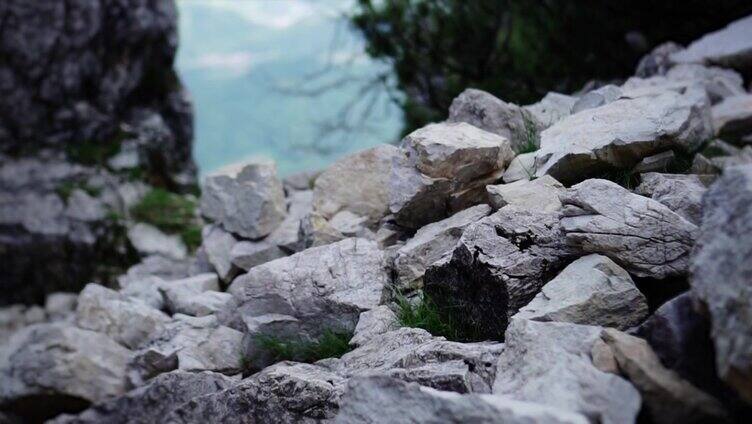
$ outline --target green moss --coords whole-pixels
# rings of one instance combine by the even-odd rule
[[[191,197],[181,195],[157,188],[146,194],[142,200],[131,208],[130,212],[134,220],[150,224],[169,234],[179,234],[186,245],[192,252],[201,244],[201,229],[197,222],[195,211],[197,206],[196,201]]]
[[[104,166],[107,160],[119,152],[120,148],[120,139],[107,142],[83,141],[85,142],[71,143],[66,146],[66,153],[68,158],[74,162],[86,165],[97,165]]]
[[[424,295],[418,302],[411,302],[403,296],[397,294],[396,298],[397,306],[397,317],[399,325],[403,327],[421,328],[436,336],[441,336],[454,341],[474,339],[472,333],[472,329],[460,329],[449,316],[442,315],[438,307],[431,299]]]
[[[180,235],[182,240],[188,249],[193,252],[201,245],[202,239],[202,234],[201,227],[195,224],[191,224],[181,231]]]
[[[265,353],[270,355],[275,362],[288,360],[293,361],[310,363],[327,358],[336,358],[340,357],[352,349],[349,344],[352,334],[347,332],[339,332],[326,330],[319,339],[311,341],[298,338],[282,338],[270,335],[260,335],[256,337],[257,344]]]
[[[67,203],[68,200],[72,194],[76,189],[80,189],[88,194],[93,197],[97,197],[101,194],[101,190],[99,188],[93,187],[85,183],[73,181],[64,181],[55,189],[56,193]]]

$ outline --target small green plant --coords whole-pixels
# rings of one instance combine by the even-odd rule
[[[522,113],[525,129],[524,136],[525,140],[525,144],[519,149],[518,154],[529,153],[537,151],[539,148],[539,134],[538,129],[536,124],[533,120],[527,113]]]
[[[604,172],[594,178],[599,178],[608,180],[613,182],[629,190],[634,189],[639,183],[639,175],[631,172],[630,170],[614,169]]]
[[[352,337],[352,333],[327,330],[316,340],[311,341],[300,338],[282,338],[270,335],[263,334],[256,337],[256,341],[259,347],[276,362],[288,360],[300,362],[312,363],[325,358],[336,358],[340,357],[352,349],[349,342]]]
[[[76,189],[80,189],[88,194],[93,197],[97,197],[101,192],[100,188],[93,187],[85,183],[78,182],[72,181],[64,181],[55,189],[56,193],[67,203],[68,200],[72,194]]]
[[[449,340],[457,340],[462,338],[459,331],[447,317],[443,317],[437,305],[424,295],[421,299],[416,302],[412,302],[401,295],[396,295],[397,311],[397,317],[399,325],[403,327],[421,328],[436,336],[441,336],[445,337]]]
[[[131,208],[130,213],[136,221],[148,223],[169,234],[179,234],[188,248],[192,250],[198,247],[201,242],[201,230],[195,217],[196,201],[190,197],[172,193],[163,189],[157,188],[147,193],[142,200]]]
[[[66,153],[69,159],[74,162],[86,165],[98,165],[103,166],[107,160],[119,152],[120,148],[120,140],[115,140],[108,142],[102,142],[88,141],[66,144]]]

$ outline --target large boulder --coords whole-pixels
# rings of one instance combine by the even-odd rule
[[[724,28],[706,35],[690,44],[686,49],[670,55],[670,59],[676,63],[691,63],[712,64],[744,70],[749,70],[752,65],[752,39],[748,36],[752,30],[752,15],[730,23]]]
[[[650,173],[641,174],[641,184],[635,189],[636,193],[649,197],[663,204],[695,225],[700,225],[702,216],[702,197],[706,190],[705,182],[697,175]]]
[[[561,226],[569,243],[583,252],[601,254],[609,257],[634,275],[659,279],[686,274],[689,262],[689,255],[697,235],[697,227],[678,214],[659,202],[633,193],[610,181],[592,178],[570,188],[562,198],[564,208]]]
[[[748,261],[752,253],[752,164],[727,168],[722,176],[710,187],[703,200],[703,217],[698,239],[690,264],[690,281],[692,296],[703,304],[710,315],[711,333],[715,348],[717,369],[720,377],[736,389],[743,398],[752,403],[752,331],[752,288],[749,277],[752,273],[752,262]]]

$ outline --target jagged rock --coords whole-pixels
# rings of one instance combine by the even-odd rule
[[[460,394],[440,391],[413,383],[408,383],[392,378],[381,376],[353,378],[348,383],[345,394],[342,398],[340,411],[333,422],[344,424],[387,422],[397,424],[438,422],[500,424],[544,423],[551,424],[584,424],[589,421],[583,416],[539,404],[518,401],[503,397],[491,395]]]
[[[735,388],[746,401],[752,402],[752,325],[749,318],[752,314],[752,287],[748,276],[752,274],[752,264],[749,260],[752,250],[752,164],[727,168],[724,173],[708,190],[703,199],[703,217],[697,244],[692,256],[690,270],[690,281],[692,296],[703,303],[709,312],[711,324],[711,334],[715,347],[717,370],[721,378]]]
[[[397,251],[394,263],[394,268],[397,274],[397,285],[401,287],[420,287],[422,278],[427,267],[437,261],[446,253],[451,251],[467,226],[482,219],[492,211],[488,205],[479,205],[457,213],[446,219],[426,225],[417,231],[414,236],[401,247]]]
[[[648,316],[648,305],[645,297],[637,288],[628,273],[605,256],[597,255],[589,255],[578,259],[569,265],[551,281],[546,284],[535,298],[515,315],[516,318],[549,321],[569,322],[579,324],[613,327],[624,330],[636,326]]]
[[[743,77],[733,70],[715,67],[709,67],[697,64],[680,64],[671,68],[666,75],[666,79],[670,81],[686,83],[698,83],[705,89],[712,104],[715,104],[730,96],[736,96],[745,94],[745,90],[743,86],[744,82]]]
[[[505,396],[518,400],[539,403],[584,415],[590,422],[613,423],[634,422],[640,409],[640,395],[630,384],[619,377],[599,371],[592,364],[590,354],[594,344],[600,339],[601,327],[551,322],[547,323],[521,319],[513,319],[506,333],[505,346],[498,361],[496,378],[492,394]]]
[[[237,271],[233,266],[231,251],[238,242],[232,234],[215,225],[204,226],[202,233],[202,241],[201,248],[206,255],[210,263],[222,281],[231,281]]]
[[[709,105],[706,96],[694,92],[681,94],[665,89],[634,98],[625,97],[600,107],[586,110],[569,116],[541,133],[541,148],[536,155],[536,176],[548,174],[565,184],[578,182],[609,167],[629,169],[644,157],[673,148],[677,148],[692,151],[712,134]]]
[[[649,197],[663,204],[695,225],[700,225],[702,214],[702,197],[706,190],[706,186],[701,178],[695,175],[649,173],[640,175],[641,183],[636,189],[636,193]]]
[[[646,78],[658,75],[665,75],[673,65],[670,59],[670,55],[683,49],[683,47],[671,41],[660,44],[652,50],[652,51],[641,58],[635,71],[635,75],[642,78]]]
[[[51,424],[93,424],[106,422],[113,424],[124,424],[136,422],[143,424],[161,424],[169,413],[192,399],[217,392],[229,388],[236,383],[233,379],[218,373],[208,372],[190,372],[176,371],[159,375],[142,386],[132,390],[121,396],[95,405],[78,415],[63,415],[49,422]]]
[[[693,161],[689,173],[693,174],[702,175],[715,175],[720,173],[720,169],[701,153],[697,153],[693,159]]]
[[[81,410],[90,402],[100,402],[125,392],[125,376],[126,364],[131,352],[103,334],[81,329],[62,323],[32,325],[15,333],[0,351],[0,407],[30,420],[49,418],[60,412]]]
[[[452,253],[427,269],[424,279],[424,291],[439,308],[454,317],[458,326],[466,326],[470,332],[480,332],[480,337],[501,340],[506,328],[508,317],[514,314],[537,294],[546,282],[565,266],[567,258],[574,252],[565,244],[564,235],[559,226],[558,214],[515,209],[510,207],[504,207],[495,213],[467,227]]]
[[[571,113],[573,114],[581,111],[598,107],[612,102],[620,98],[622,94],[621,88],[611,84],[609,84],[588,92],[578,99],[572,106]]]
[[[522,107],[535,117],[540,130],[547,128],[569,115],[573,106],[577,102],[577,97],[570,96],[554,92],[549,92],[537,103]]]
[[[659,423],[690,423],[723,422],[728,420],[727,412],[718,400],[703,392],[662,365],[658,357],[645,340],[626,334],[614,329],[605,329],[602,334],[603,339],[611,349],[618,364],[619,369],[635,386],[640,392],[654,422]]]
[[[46,313],[50,320],[63,320],[71,316],[75,312],[77,304],[78,295],[74,293],[56,292],[57,293],[52,293],[47,296],[44,307]]]
[[[684,50],[671,54],[670,59],[676,63],[693,63],[712,64],[744,70],[749,69],[752,59],[752,39],[748,36],[752,30],[752,15],[733,22],[722,29],[705,35],[692,43]]]
[[[493,185],[486,186],[491,204],[496,210],[508,205],[512,205],[516,208],[542,212],[554,212],[560,209],[562,206],[558,196],[566,190],[563,185],[550,176],[545,174],[545,176],[529,181],[522,180],[507,184]]]
[[[163,330],[169,319],[167,315],[136,298],[129,297],[97,284],[88,284],[78,297],[75,322],[78,327],[85,329],[103,333],[124,346],[131,349],[138,348],[154,336]]]
[[[330,219],[340,211],[346,210],[358,215],[368,217],[369,223],[375,223],[389,213],[389,181],[390,171],[393,159],[400,153],[397,147],[390,145],[381,145],[374,148],[366,150],[344,157],[336,162],[323,172],[316,180],[313,191],[313,208],[325,218]]]
[[[689,261],[689,255],[697,235],[697,226],[657,201],[632,193],[620,186],[607,180],[591,179],[572,187],[561,198],[564,208],[561,226],[569,243],[583,252],[601,254],[609,257],[634,275],[661,279],[686,273]]]
[[[290,253],[296,252],[304,249],[303,240],[301,240],[300,233],[301,220],[313,211],[313,190],[305,190],[290,193],[287,199],[288,207],[288,211],[285,218],[282,222],[264,241],[271,245],[278,246],[282,251]]]
[[[321,215],[315,212],[307,215],[301,220],[299,234],[302,244],[305,248],[318,247],[343,240],[345,236],[331,226],[327,220]]]
[[[201,203],[201,213],[230,232],[246,238],[256,239],[269,235],[285,218],[286,208],[282,183],[277,177],[276,165],[266,162],[231,165],[205,178],[202,190]]]
[[[343,210],[334,215],[329,221],[329,224],[336,230],[346,237],[357,237],[370,238],[365,235],[370,235],[367,227],[368,217],[358,215],[346,210]]]
[[[674,162],[676,155],[672,150],[643,158],[631,171],[632,174],[646,173],[651,172],[659,172],[666,171],[670,165]]]
[[[120,293],[124,295],[138,299],[145,303],[153,308],[160,310],[164,309],[164,298],[159,288],[165,281],[157,276],[144,276],[146,277],[127,279],[123,281],[125,285],[121,285]]]
[[[287,256],[278,246],[271,244],[266,240],[260,241],[242,241],[234,245],[230,252],[230,256],[232,264],[241,269],[247,271],[256,266],[282,257]]]
[[[712,107],[713,124],[717,135],[744,135],[752,133],[752,94],[746,94],[726,98],[723,101]]]
[[[475,89],[466,89],[457,97],[453,101],[450,107],[447,121],[455,123],[462,122],[470,124],[481,129],[501,136],[509,140],[513,150],[520,151],[531,146],[538,147],[537,130],[538,125],[534,116],[523,108],[511,103],[507,103],[484,91]]]
[[[382,305],[372,309],[361,313],[352,338],[349,343],[352,346],[359,346],[364,344],[375,336],[397,329],[399,325],[396,314],[386,305]]]
[[[227,423],[243,423],[252,424],[264,422],[285,423],[317,423],[334,418],[338,410],[339,400],[343,393],[345,380],[324,368],[313,364],[283,362],[274,365],[254,375],[227,389],[195,398],[174,409],[172,413],[165,418],[165,422],[174,423],[218,422]]]
[[[137,251],[145,256],[156,254],[179,260],[185,259],[187,255],[187,249],[178,235],[168,235],[151,225],[143,223],[137,223],[128,229],[128,237],[131,243]]]
[[[521,180],[531,180],[535,175],[535,162],[536,152],[518,154],[510,163],[508,167],[504,173],[502,178],[505,183],[510,183]]]
[[[159,289],[162,293],[165,301],[165,305],[168,310],[173,313],[179,313],[194,316],[202,316],[210,314],[222,309],[230,302],[232,296],[226,293],[219,292],[220,288],[217,275],[212,273],[206,273],[180,280],[173,281],[160,284]]]
[[[446,217],[448,199],[451,193],[451,183],[448,179],[432,178],[420,173],[416,167],[412,164],[407,156],[403,155],[394,160],[390,179],[390,186],[389,193],[390,211],[395,215],[395,220],[399,225],[409,228],[418,228]]]

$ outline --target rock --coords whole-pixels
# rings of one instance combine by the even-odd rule
[[[729,420],[727,414],[720,402],[679,377],[676,373],[665,368],[645,340],[626,334],[614,329],[604,329],[602,336],[613,352],[620,370],[635,386],[640,391],[654,423],[689,423],[722,422]]]
[[[236,275],[237,271],[233,266],[231,251],[238,242],[232,234],[215,225],[204,226],[202,233],[202,241],[201,248],[206,255],[209,261],[221,280],[228,282]]]
[[[313,208],[325,218],[329,219],[339,212],[345,210],[368,218],[368,223],[375,223],[389,213],[389,179],[392,160],[400,153],[394,145],[381,145],[342,158],[325,170],[316,180],[313,192]]]
[[[382,305],[372,309],[361,313],[352,338],[349,343],[352,346],[359,346],[364,344],[375,336],[397,329],[399,326],[396,314],[386,305]]]
[[[549,92],[544,96],[542,100],[537,103],[522,107],[533,116],[538,124],[540,130],[547,128],[569,115],[573,106],[578,98],[554,92]]]
[[[752,188],[752,165],[727,168],[724,173],[709,189],[703,199],[703,217],[698,239],[690,264],[690,282],[692,296],[705,305],[710,316],[712,337],[715,348],[717,371],[722,379],[736,389],[747,402],[752,402],[752,327],[748,318],[752,313],[752,287],[749,283],[749,276],[752,272],[752,265],[748,259],[752,253]]]
[[[14,334],[0,352],[0,377],[4,383],[0,387],[0,406],[4,410],[10,410],[28,420],[40,421],[66,411],[74,412],[83,409],[90,402],[98,403],[125,392],[125,371],[130,351],[102,334],[76,328],[65,323],[31,325]]]
[[[534,152],[518,154],[511,162],[509,166],[504,173],[502,178],[505,183],[510,183],[521,180],[531,180],[535,175],[535,161],[536,153]]]
[[[507,319],[533,299],[547,281],[565,266],[567,258],[573,253],[565,243],[564,235],[559,227],[559,214],[538,212],[504,207],[495,213],[467,227],[451,254],[427,269],[424,279],[424,292],[437,306],[439,310],[453,317],[456,325],[464,329],[463,333],[476,335],[477,339],[502,339],[507,325]]]
[[[135,249],[144,256],[155,254],[178,260],[184,259],[187,255],[187,249],[178,235],[168,235],[151,225],[142,223],[138,223],[128,229],[128,238]]]
[[[318,247],[343,240],[345,236],[331,226],[327,220],[321,215],[314,212],[306,216],[301,220],[299,234],[304,249],[312,247]]]
[[[608,84],[588,92],[578,99],[572,106],[571,113],[573,114],[581,111],[598,107],[612,102],[620,98],[622,94],[621,88],[611,84]]]
[[[635,174],[651,172],[659,172],[666,171],[676,158],[675,152],[669,150],[661,153],[643,158],[631,171],[632,174]]]
[[[106,210],[101,201],[91,196],[86,192],[80,189],[74,189],[71,193],[67,200],[66,205],[65,215],[70,218],[76,220],[88,222],[94,222],[103,220],[106,216]]]
[[[272,163],[257,163],[237,164],[225,168],[205,178],[202,190],[201,205],[201,213],[221,226],[226,230],[245,238],[256,239],[269,235],[285,219],[286,211],[283,186],[277,175],[276,166]]]
[[[449,392],[445,392],[383,376],[358,377],[349,381],[341,403],[340,411],[333,422],[343,424],[388,422],[397,424],[438,422],[467,423],[547,423],[551,424],[570,423],[583,424],[589,422],[581,415],[538,404],[516,401],[505,397],[473,394],[465,395]]]
[[[336,230],[346,237],[362,237],[367,238],[366,236],[369,232],[367,225],[368,217],[360,216],[345,210],[346,211],[341,211],[336,214],[329,220],[329,224]]]
[[[592,179],[571,187],[561,199],[564,207],[561,225],[569,244],[586,253],[597,253],[607,256],[636,276],[660,279],[687,273],[689,255],[697,235],[697,227],[664,205],[654,200],[634,194],[614,183],[606,180]]]
[[[166,416],[172,411],[189,401],[204,395],[208,395],[228,388],[235,384],[234,380],[221,374],[209,372],[191,372],[175,371],[159,375],[142,386],[134,389],[120,396],[95,405],[76,416],[68,415],[61,416],[49,422],[56,424],[93,424],[105,422],[115,424],[124,424],[136,422],[144,424],[156,424],[163,423]]]
[[[301,222],[306,216],[312,212],[313,190],[294,191],[287,197],[288,209],[288,214],[282,222],[264,241],[271,245],[277,246],[284,252],[289,253],[293,253],[304,249],[303,241],[300,236],[300,230]]]
[[[77,327],[103,333],[124,346],[131,349],[138,348],[164,329],[169,319],[167,315],[136,298],[129,297],[107,288],[96,284],[88,284],[78,297],[75,320]]]
[[[549,175],[544,176],[531,181],[522,180],[507,184],[493,185],[486,186],[491,204],[496,210],[508,205],[512,205],[516,208],[542,212],[555,212],[561,208],[561,203],[559,200],[559,195],[565,192],[564,186]]]
[[[24,305],[17,304],[9,306],[0,307],[0,336],[2,340],[6,340],[12,336],[17,331],[29,325],[44,322],[47,320],[44,310],[36,306],[28,307]]]
[[[203,316],[219,311],[230,302],[232,296],[226,293],[219,292],[220,288],[218,279],[216,274],[210,273],[206,273],[180,280],[173,281],[160,284],[159,289],[164,298],[166,308],[172,313],[179,313],[194,316]]]
[[[536,155],[536,176],[548,174],[565,184],[576,183],[604,169],[611,168],[629,169],[644,157],[673,148],[692,151],[712,135],[709,105],[705,96],[698,95],[694,92],[683,94],[664,89],[648,95],[632,98],[622,98],[597,108],[585,110],[565,118],[541,133],[541,148]]]
[[[447,121],[453,123],[464,122],[494,134],[499,135],[509,140],[513,151],[520,151],[531,146],[537,147],[539,141],[537,137],[537,130],[538,124],[533,115],[517,105],[505,102],[484,91],[475,89],[466,89],[457,97],[453,101],[450,107]]]
[[[711,111],[713,120],[713,125],[716,131],[716,134],[725,136],[744,135],[752,133],[752,94],[746,94],[726,98],[721,102],[713,106]]]
[[[601,328],[565,323],[546,323],[514,318],[510,324],[505,337],[505,347],[498,361],[496,378],[492,393],[521,401],[536,402],[586,416],[590,422],[615,423],[634,422],[640,409],[640,395],[630,384],[617,376],[600,371],[593,366],[589,355],[594,345],[600,338]]]
[[[246,271],[256,266],[270,261],[276,259],[287,256],[278,246],[271,244],[267,240],[257,241],[242,241],[234,245],[230,253],[231,262],[235,266]]]
[[[232,387],[216,392],[197,397],[174,409],[172,413],[165,418],[165,422],[174,423],[218,422],[227,423],[245,423],[250,424],[264,422],[287,423],[318,423],[333,418],[337,413],[345,382],[342,378],[322,367],[311,364],[280,362],[244,380]]]
[[[287,192],[291,195],[293,191],[309,191],[313,189],[315,181],[321,173],[320,169],[311,171],[301,171],[283,178],[283,184]]]
[[[641,184],[635,189],[636,193],[649,197],[663,204],[695,225],[700,225],[702,214],[702,197],[706,190],[706,186],[702,179],[696,175],[671,174],[651,173],[641,174]]]
[[[422,284],[421,280],[427,267],[435,262],[448,252],[451,251],[467,226],[485,217],[492,211],[488,205],[478,205],[457,213],[446,219],[426,225],[417,231],[413,237],[397,250],[394,266],[397,276],[397,285],[405,288],[412,287],[420,287]]]
[[[670,81],[689,83],[698,83],[703,86],[713,105],[728,97],[742,95],[746,94],[743,86],[744,82],[743,77],[733,70],[715,67],[709,67],[697,64],[680,64],[671,68],[665,76]]]
[[[47,316],[51,321],[63,320],[73,315],[76,309],[78,295],[74,293],[56,292],[57,293],[52,293],[47,296],[44,307]]]
[[[448,215],[448,199],[451,194],[452,185],[449,180],[441,178],[432,178],[420,173],[405,154],[394,161],[390,178],[390,210],[394,215],[397,224],[407,228],[419,228],[430,223],[443,219]]]
[[[134,278],[125,280],[125,285],[120,289],[120,293],[126,296],[135,298],[140,300],[153,308],[160,310],[164,309],[164,299],[162,294],[159,289],[164,282],[161,278],[154,276],[146,276],[138,279]]]
[[[191,264],[189,261],[172,259],[158,255],[152,255],[145,258],[139,263],[129,268],[125,274],[118,277],[118,281],[122,288],[128,286],[130,282],[142,280],[149,277],[157,277],[164,280],[169,281],[188,277],[191,272]]]
[[[635,75],[642,78],[646,78],[658,75],[665,75],[673,65],[670,59],[670,55],[683,49],[683,47],[671,41],[658,45],[649,53],[641,58],[635,71]]]
[[[516,318],[544,321],[553,321],[618,328],[624,330],[640,324],[648,315],[648,306],[645,297],[637,288],[628,273],[605,256],[597,255],[588,255],[573,262],[542,288],[541,292],[515,315]]]
[[[693,174],[702,175],[716,175],[720,173],[720,169],[701,153],[697,153],[694,158],[690,169],[689,173]]]
[[[670,59],[676,63],[692,63],[711,64],[743,70],[748,70],[752,61],[752,41],[748,35],[752,30],[752,15],[730,23],[724,28],[706,35],[690,44],[686,49],[670,55]]]

